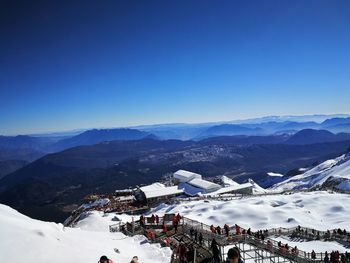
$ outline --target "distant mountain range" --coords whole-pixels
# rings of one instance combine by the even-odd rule
[[[332,137],[330,142],[307,144],[298,139],[296,144],[287,143],[295,137],[299,138],[299,134],[291,135],[261,136],[240,136],[214,137],[199,141],[163,140],[148,138],[145,133],[145,138],[138,140],[120,140],[103,142],[93,145],[79,146],[45,156],[4,177],[0,181],[0,202],[10,205],[31,216],[42,219],[60,221],[66,217],[70,207],[78,205],[84,196],[93,192],[111,192],[115,190],[153,182],[159,180],[162,176],[180,169],[184,169],[200,173],[207,177],[214,177],[220,175],[225,175],[239,182],[243,182],[250,178],[259,183],[267,179],[266,173],[272,171],[280,173],[287,173],[295,168],[309,166],[317,162],[326,160],[337,156],[346,151],[350,144],[350,140],[335,141]],[[315,132],[316,136],[321,132],[312,130],[307,132]]]
[[[21,135],[17,136],[0,136],[0,151],[3,149],[11,149],[20,150],[24,149],[38,152],[47,153],[55,152],[73,147],[84,145],[90,145],[105,141],[122,140],[135,140],[147,137],[163,140],[171,139],[188,140],[199,140],[212,137],[223,136],[234,136],[238,135],[253,136],[265,136],[270,135],[293,134],[301,130],[308,129],[327,130],[333,133],[350,133],[350,115],[343,118],[338,117],[326,119],[326,115],[312,115],[310,116],[291,116],[279,117],[275,116],[241,121],[233,121],[229,123],[178,124],[172,124],[141,126],[136,128],[94,129],[80,132],[76,135],[77,131],[68,136],[69,132],[55,136],[48,134],[45,136],[34,135],[36,136]],[[319,123],[309,120],[325,120]],[[295,120],[308,120],[297,122]]]
[[[30,161],[41,157],[48,153],[51,153],[74,147],[85,145],[90,145],[106,141],[121,140],[135,140],[148,137],[153,139],[157,137],[147,132],[137,130],[135,129],[121,128],[119,129],[102,129],[100,130],[96,129],[85,131],[77,135],[70,137],[65,136],[61,137],[56,137],[52,136],[46,137],[36,137],[24,135],[12,136],[0,136],[0,160],[16,159]],[[23,151],[28,152],[25,155]],[[17,153],[17,158],[15,153]]]
[[[42,136],[38,135],[0,136],[0,161],[23,161],[30,162],[39,158],[47,154],[57,152],[74,147],[85,145],[91,145],[107,141],[122,140],[136,140],[146,138],[150,138],[162,140],[174,139],[183,140],[193,140],[197,141],[209,138],[220,137],[235,136],[235,138],[225,138],[232,142],[248,144],[256,143],[259,141],[267,143],[277,143],[300,144],[318,143],[344,140],[348,139],[347,131],[350,133],[350,117],[345,117],[349,115],[311,115],[309,116],[286,116],[282,117],[274,116],[241,121],[234,121],[227,123],[175,124],[171,124],[140,126],[137,128],[94,129],[85,131],[76,130],[69,132],[47,134]],[[309,130],[323,130],[318,133]],[[291,137],[294,133],[297,137]],[[322,120],[320,123],[314,122]],[[331,116],[335,118],[326,118]],[[224,140],[223,137],[218,140]],[[9,171],[12,169],[3,169]],[[303,130],[302,134],[298,133]],[[263,136],[267,138],[261,138]]]

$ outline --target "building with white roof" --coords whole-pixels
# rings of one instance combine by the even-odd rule
[[[210,191],[210,195],[217,195],[233,193],[242,194],[252,194],[253,192],[253,184],[249,182],[248,183],[233,185],[221,188],[215,191],[211,192]]]
[[[202,176],[199,174],[191,172],[184,170],[177,170],[173,175],[174,182],[177,184],[180,183],[184,183],[188,182],[193,179],[197,178],[198,179],[202,179]]]
[[[212,182],[205,180],[197,178],[195,178],[187,182],[189,184],[197,188],[199,188],[203,190],[203,193],[208,193],[216,191],[222,188],[221,186]]]
[[[167,187],[163,184],[159,183],[153,183],[153,184],[141,187],[137,189],[143,193],[142,195],[138,194],[136,195],[136,199],[139,201],[144,202],[151,203],[159,201],[164,201],[173,197],[175,197],[183,194],[184,190],[178,186],[175,186]],[[142,200],[143,198],[147,200]]]
[[[166,186],[160,183],[155,183],[147,186],[141,187],[139,188],[144,192],[147,199],[161,197],[168,196],[172,196],[176,195],[183,194],[183,189],[182,189],[177,186],[166,187]]]

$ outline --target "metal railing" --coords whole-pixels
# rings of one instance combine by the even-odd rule
[[[201,245],[210,249],[211,243],[213,239],[222,247],[239,243],[245,243],[253,246],[257,249],[260,249],[285,258],[292,261],[305,262],[319,262],[324,261],[325,253],[314,253],[314,255],[310,252],[303,251],[299,249],[295,250],[291,248],[287,249],[284,243],[279,246],[279,242],[271,238],[267,237],[263,239],[255,237],[254,235],[242,234],[236,234],[232,226],[228,237],[224,231],[220,234],[212,232],[210,226],[204,223],[186,217],[182,217],[179,223],[182,227],[183,234],[185,234],[193,238],[193,230],[197,231],[197,233],[201,233],[203,239]],[[170,226],[173,223],[170,219],[173,214],[163,217],[159,217],[159,224],[149,223],[151,217],[145,217],[145,226],[141,227],[139,220],[135,221],[132,223],[119,223],[110,226],[110,232],[119,231],[123,231],[130,234],[144,234],[145,230],[149,230],[165,223]],[[320,237],[330,233],[331,233],[331,238],[338,238],[339,235],[334,235],[332,229],[328,232],[324,231],[319,231],[314,229],[303,227],[285,228],[281,227],[279,228],[273,228],[268,230],[268,235],[281,235],[305,232],[312,234],[312,237],[316,237],[318,232]],[[246,233],[245,229],[241,228],[241,231]],[[165,217],[169,220],[163,221]]]

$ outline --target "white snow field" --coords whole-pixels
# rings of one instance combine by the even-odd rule
[[[332,242],[314,241],[303,242],[293,241],[286,237],[272,237],[275,241],[280,241],[284,244],[289,243],[287,244],[291,247],[297,246],[299,250],[310,252],[313,250],[317,253],[323,253],[326,251],[330,252],[331,251],[339,251],[340,253],[344,253],[349,250],[347,249],[342,245],[336,242]]]
[[[271,189],[283,191],[297,189],[308,189],[317,186],[321,186],[327,179],[331,178],[335,183],[335,187],[341,190],[350,190],[350,154],[345,154],[337,158],[328,160],[301,174],[294,176],[271,187]]]
[[[110,220],[115,216],[111,214],[104,218],[100,212],[93,212],[77,224],[79,228],[69,228],[65,227],[61,224],[46,222],[32,219],[21,214],[15,210],[7,206],[0,204],[0,262],[23,262],[27,263],[50,262],[64,263],[89,262],[98,262],[100,256],[105,255],[112,259],[114,263],[125,262],[130,262],[133,256],[137,255],[140,262],[146,263],[163,262],[161,263],[170,262],[171,252],[170,248],[162,248],[157,244],[149,244],[143,236],[128,237],[120,233],[109,233],[108,225],[116,223]],[[115,252],[115,249],[119,249],[119,253]]]
[[[314,228],[321,230],[340,228],[349,230],[350,222],[350,195],[346,194],[332,193],[324,191],[319,191],[315,192],[303,192],[288,194],[257,196],[239,198],[229,201],[219,201],[213,200],[184,202],[174,205],[161,205],[151,211],[150,214],[155,213],[161,215],[165,213],[179,213],[187,217],[204,223],[209,225],[213,224],[222,226],[226,223],[232,226],[236,223],[244,228],[252,227],[252,230],[269,229],[277,227],[295,227],[299,225],[306,227]]]

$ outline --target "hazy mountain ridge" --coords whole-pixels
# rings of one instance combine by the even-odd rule
[[[303,145],[291,145],[278,143],[272,144],[238,144],[212,139],[197,142],[193,141],[168,140],[164,141],[145,138],[140,140],[104,142],[96,145],[75,147],[61,152],[47,155],[0,180],[0,201],[10,205],[29,215],[42,219],[61,220],[68,215],[61,210],[66,206],[79,203],[84,196],[93,192],[108,192],[141,184],[151,183],[160,179],[162,175],[173,172],[179,169],[185,169],[200,173],[206,177],[214,177],[220,175],[226,175],[241,183],[250,177],[259,183],[266,179],[266,173],[270,171],[285,173],[294,168],[309,165],[317,161],[323,161],[343,153],[350,146],[350,141],[346,141]]]

